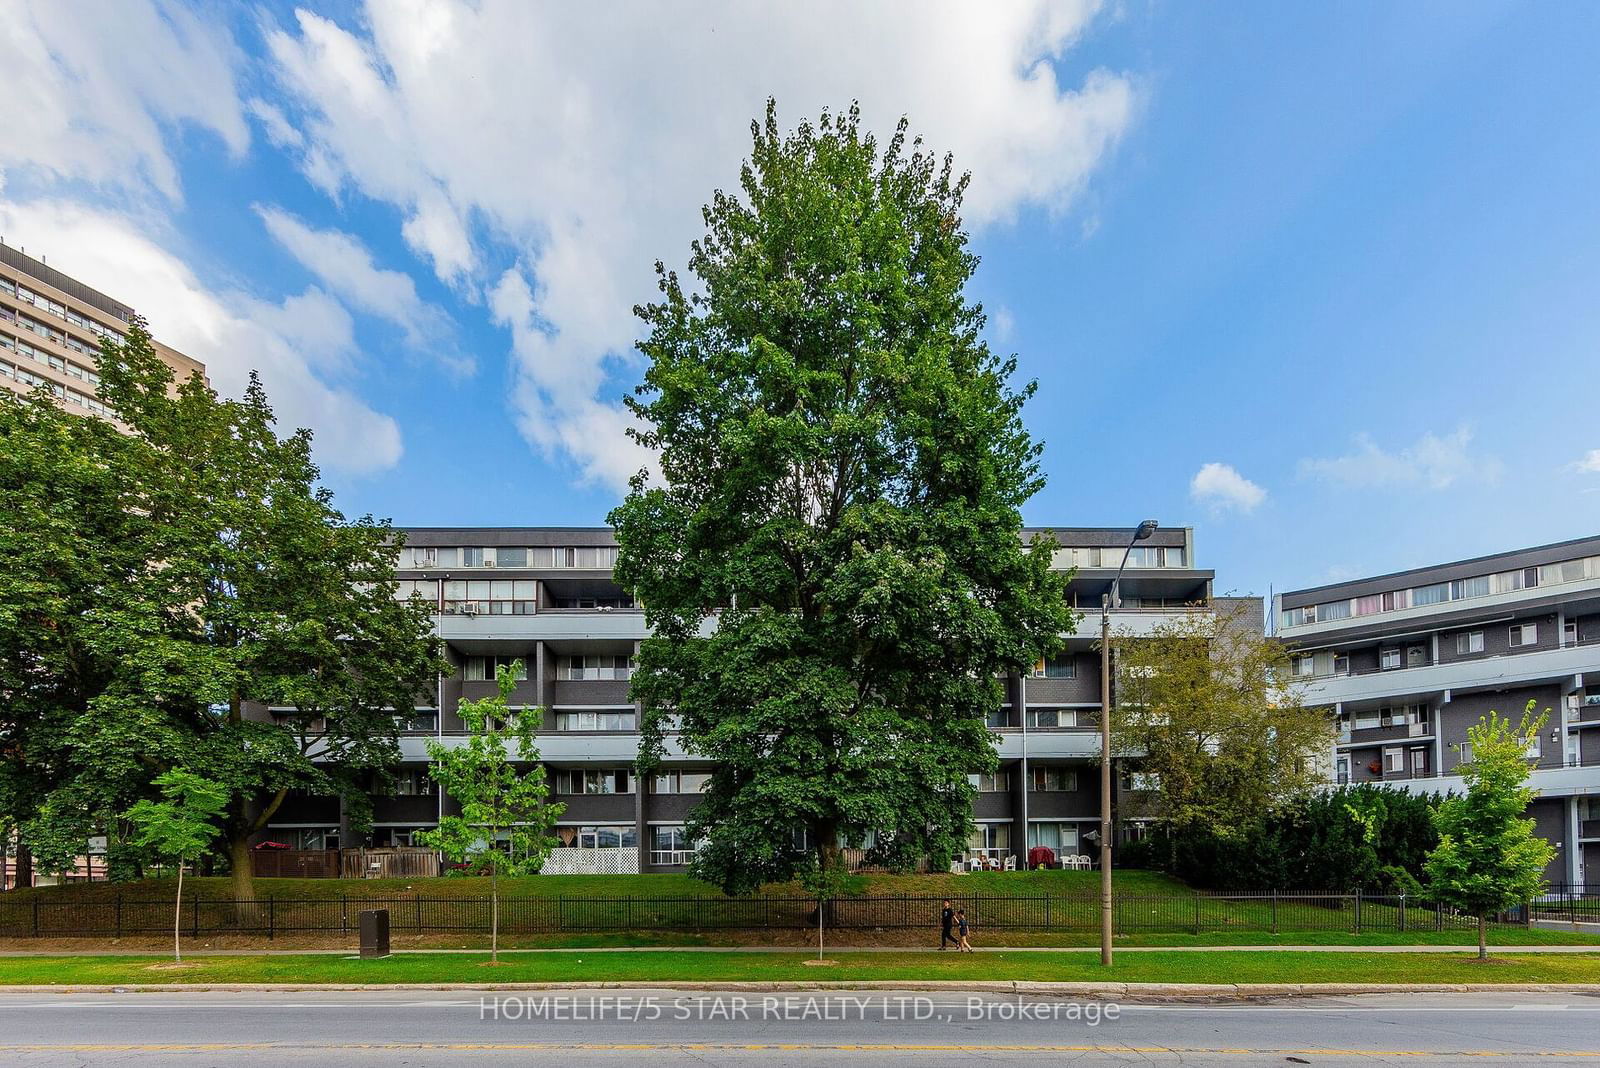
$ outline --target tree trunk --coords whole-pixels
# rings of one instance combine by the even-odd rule
[[[33,881],[33,863],[31,851],[18,835],[16,854],[15,888],[31,888]]]
[[[249,842],[250,832],[242,830],[230,830],[228,844],[232,893],[236,906],[254,900],[253,869],[252,857]]]
[[[498,860],[491,855],[491,963],[498,963]]]
[[[175,963],[181,963],[181,918],[182,912],[183,864],[181,859],[178,864],[177,892],[175,908],[174,931],[174,945]]]
[[[1478,938],[1479,960],[1488,960],[1486,937],[1487,918],[1485,913],[1478,916]]]

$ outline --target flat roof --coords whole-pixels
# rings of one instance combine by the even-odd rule
[[[83,283],[8,245],[0,242],[0,262],[62,292],[73,298],[107,313],[125,323],[131,322],[134,312],[132,308]]]

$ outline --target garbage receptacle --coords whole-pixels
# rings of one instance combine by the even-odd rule
[[[390,956],[390,936],[389,913],[387,909],[361,910],[359,917],[360,943],[360,957],[365,958],[380,958]]]

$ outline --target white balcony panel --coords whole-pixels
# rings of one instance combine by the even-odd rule
[[[630,763],[639,755],[639,735],[635,733],[608,734],[545,732],[535,736],[535,744],[544,762]],[[426,736],[404,736],[400,738],[402,759],[427,761]],[[665,760],[682,760],[688,758],[675,736],[667,736],[665,748]],[[443,742],[453,746],[464,744],[465,735],[444,735]]]
[[[1531,683],[1564,681],[1589,672],[1600,677],[1600,647],[1593,644],[1390,670],[1357,675],[1325,677],[1305,683],[1305,700],[1319,704],[1431,695],[1448,690],[1467,692]]]
[[[474,615],[446,614],[433,616],[436,633],[449,643],[470,643],[476,641],[499,641],[643,639],[648,633],[643,614],[636,611],[550,611],[526,615]]]
[[[1113,638],[1149,636],[1160,626],[1198,620],[1209,623],[1216,617],[1210,610],[1198,611],[1174,610],[1124,611],[1111,612],[1111,627]],[[1098,643],[1100,635],[1100,612],[1098,608],[1078,609],[1081,615],[1076,632],[1067,636],[1069,644]]]
[[[1069,731],[1029,730],[1026,739],[1026,754],[1031,759],[1064,758],[1097,758],[1100,751],[1100,737],[1098,731]],[[1024,752],[1023,731],[1015,729],[999,732],[1000,740],[997,749],[1001,760],[1015,760],[1022,757]]]
[[[1540,797],[1600,796],[1600,766],[1536,768],[1529,777],[1528,783]],[[1466,793],[1466,787],[1463,779],[1455,774],[1425,778],[1386,780],[1384,786],[1397,786],[1412,793]]]

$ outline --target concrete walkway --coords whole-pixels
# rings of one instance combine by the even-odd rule
[[[1229,953],[1233,952],[1430,953],[1462,954],[1476,951],[1476,945],[1298,945],[1186,946],[1117,946],[1115,953]],[[815,950],[805,947],[753,946],[651,946],[647,947],[527,948],[500,948],[502,956],[537,954],[697,953],[810,954]],[[218,957],[326,955],[355,957],[356,947],[341,949],[185,949],[184,958]],[[0,958],[162,956],[168,955],[156,949],[88,949],[84,950],[0,950]],[[1490,945],[1490,954],[1600,954],[1600,944],[1586,945]],[[940,951],[931,948],[827,946],[827,954],[932,954]],[[1021,947],[985,946],[976,952],[1073,953],[1098,954],[1098,946],[1050,947]],[[454,954],[459,955],[483,955],[488,949],[431,948],[413,949],[394,949],[394,955]]]

